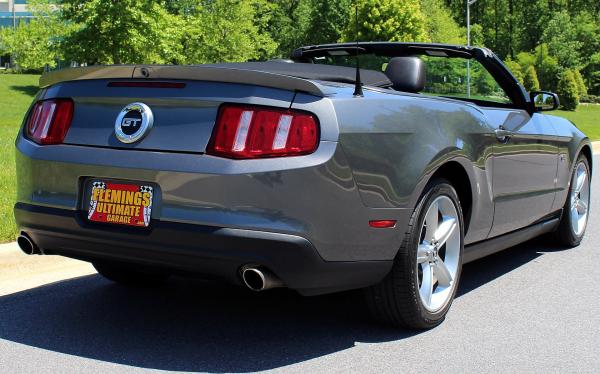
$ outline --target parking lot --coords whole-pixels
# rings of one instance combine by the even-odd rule
[[[592,186],[593,205],[586,238],[580,247],[572,249],[557,248],[548,239],[538,239],[465,266],[458,296],[446,320],[440,327],[424,332],[399,331],[370,322],[358,292],[306,298],[285,290],[254,294],[242,289],[222,286],[198,280],[174,279],[165,287],[157,289],[132,289],[114,285],[94,273],[89,265],[68,260],[15,257],[0,253],[0,259],[18,261],[17,265],[0,268],[0,361],[3,373],[42,372],[93,372],[106,371],[133,372],[151,369],[171,371],[246,372],[273,370],[296,372],[338,372],[350,370],[364,372],[558,372],[600,372],[600,358],[596,348],[600,343],[600,298],[597,291],[600,284],[600,214],[599,207],[600,186],[597,180]],[[595,156],[596,165],[600,165],[600,157]]]

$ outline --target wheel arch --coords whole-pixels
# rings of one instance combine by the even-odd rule
[[[581,148],[578,154],[583,154],[586,158],[587,159],[590,170],[590,175],[591,175],[593,168],[593,153],[590,144],[586,143]],[[576,158],[573,162],[577,162]]]
[[[471,179],[464,166],[459,162],[455,160],[450,160],[442,165],[434,172],[430,178],[430,180],[437,178],[442,178],[449,181],[456,191],[461,205],[465,227],[464,230],[466,235],[468,231],[471,218],[473,203],[473,190],[471,184]]]
[[[437,178],[442,178],[448,180],[455,189],[460,200],[465,226],[465,236],[467,233],[472,219],[476,197],[475,192],[477,189],[475,174],[472,169],[472,162],[464,156],[450,158],[445,160],[437,166],[426,173],[419,183],[412,200],[412,207],[415,208],[431,181]]]

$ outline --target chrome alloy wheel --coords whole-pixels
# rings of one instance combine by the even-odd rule
[[[570,204],[571,224],[573,232],[576,236],[580,236],[584,232],[587,222],[590,197],[590,186],[588,170],[584,162],[579,162],[571,182],[572,190],[571,188]]]
[[[456,206],[448,196],[439,196],[431,204],[428,209],[421,229],[416,262],[420,298],[423,305],[429,312],[435,312],[445,307],[452,297],[460,259],[461,245],[460,222]]]

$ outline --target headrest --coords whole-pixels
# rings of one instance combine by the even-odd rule
[[[408,56],[406,57],[395,57],[390,59],[386,68],[385,73],[392,83],[395,90],[416,93],[420,92],[425,88],[426,76],[425,64],[420,58],[412,56]]]

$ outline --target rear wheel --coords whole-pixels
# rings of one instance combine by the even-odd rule
[[[168,274],[153,271],[139,268],[134,265],[114,262],[93,262],[94,268],[104,277],[114,282],[121,284],[132,286],[157,286],[162,284],[168,279]]]
[[[376,318],[400,327],[419,329],[435,327],[443,321],[450,307],[455,295],[461,272],[463,247],[463,218],[460,204],[456,191],[446,180],[438,179],[431,183],[413,213],[403,242],[396,257],[391,271],[381,283],[366,289],[366,296],[370,309]]]
[[[579,156],[572,174],[568,197],[565,203],[561,220],[557,233],[557,237],[561,244],[572,247],[579,245],[584,236],[587,225],[590,201],[590,171],[588,162],[586,157],[583,154]]]

